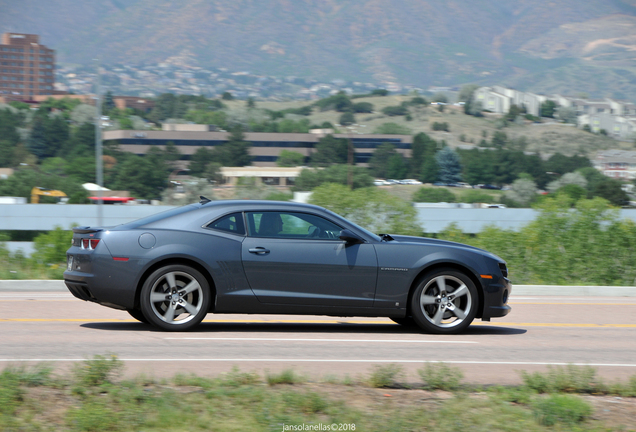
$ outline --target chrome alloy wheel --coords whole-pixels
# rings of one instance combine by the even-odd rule
[[[439,328],[452,328],[461,324],[470,314],[473,301],[471,292],[464,282],[455,276],[441,274],[431,279],[423,288],[419,301],[422,313],[427,321]],[[472,317],[468,318],[472,321]]]
[[[204,295],[202,287],[195,277],[183,271],[171,271],[161,276],[155,281],[150,290],[150,303],[152,311],[158,319],[166,323],[173,325],[182,325],[188,323],[196,317],[202,308],[204,301]]]

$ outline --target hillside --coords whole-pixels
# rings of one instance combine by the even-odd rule
[[[0,32],[10,31],[41,34],[43,43],[57,50],[59,63],[89,64],[95,56],[110,64],[155,64],[168,61],[205,68],[222,67],[261,74],[408,84],[424,87],[432,85],[456,85],[467,82],[513,84],[520,89],[574,93],[585,91],[592,96],[609,96],[636,99],[636,65],[633,60],[634,28],[636,21],[636,0],[560,0],[483,1],[479,0],[361,0],[354,2],[339,0],[310,1],[268,0],[185,0],[178,2],[163,0],[59,0],[55,2],[0,0]]]
[[[570,156],[578,154],[593,158],[599,150],[614,149],[634,149],[634,143],[618,141],[612,138],[586,132],[573,126],[554,122],[516,124],[507,121],[506,127],[501,128],[500,116],[495,115],[479,118],[463,114],[463,108],[455,106],[448,105],[443,113],[432,106],[408,108],[413,120],[408,121],[405,116],[386,116],[381,113],[382,108],[398,105],[411,99],[411,96],[397,95],[396,96],[356,98],[355,102],[368,102],[373,104],[375,113],[355,115],[357,126],[353,127],[353,133],[372,133],[384,123],[395,123],[406,128],[413,134],[424,132],[437,140],[444,140],[452,147],[467,147],[478,144],[483,139],[489,142],[496,131],[505,132],[510,142],[524,137],[527,143],[524,151],[539,152],[546,157],[557,152]],[[266,118],[265,109],[277,111],[290,108],[299,108],[309,104],[304,101],[276,102],[256,102],[256,110],[245,110],[245,101],[225,101],[229,117],[236,119],[250,117],[256,119]],[[326,121],[337,124],[341,114],[333,110],[325,111],[314,109],[311,115],[307,117],[311,124],[319,125]],[[449,132],[432,130],[432,125],[436,122],[449,124]],[[300,119],[305,117],[288,114],[287,118]],[[508,148],[518,148],[513,145]]]

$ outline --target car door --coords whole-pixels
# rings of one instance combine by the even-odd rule
[[[245,274],[254,293],[261,302],[275,304],[292,304],[316,306],[336,306],[373,307],[377,276],[377,257],[372,243],[347,244],[339,239],[340,226],[323,217],[308,213],[281,211],[265,212],[247,212],[248,235],[243,242],[242,257]]]

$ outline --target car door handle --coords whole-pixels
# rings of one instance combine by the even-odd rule
[[[255,248],[250,248],[249,251],[250,253],[259,254],[265,254],[270,253],[270,250],[262,247],[257,247]]]

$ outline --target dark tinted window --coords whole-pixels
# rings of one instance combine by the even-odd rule
[[[242,213],[234,213],[222,217],[210,223],[207,227],[240,235],[245,235],[245,229],[243,220]]]

